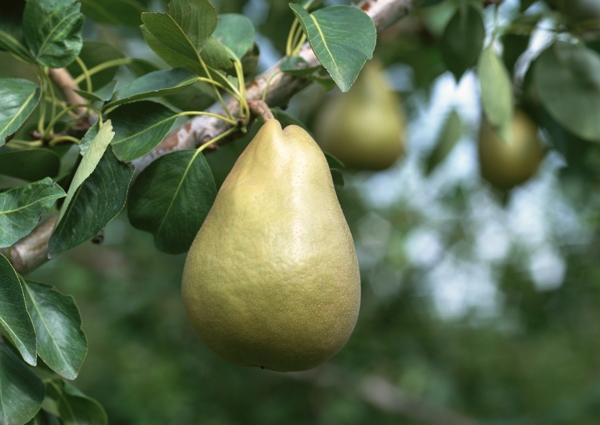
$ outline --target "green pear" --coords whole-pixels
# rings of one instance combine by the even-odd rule
[[[535,174],[544,156],[544,150],[538,138],[538,126],[522,111],[516,108],[511,122],[510,139],[506,141],[498,134],[485,118],[482,119],[479,136],[478,150],[481,176],[495,187],[502,189],[510,189],[525,182]]]
[[[348,92],[337,95],[324,105],[315,121],[315,134],[317,140],[324,150],[338,158],[349,168],[369,170],[381,170],[390,167],[404,154],[406,121],[400,107],[400,99],[391,89],[384,75],[381,64],[375,60],[367,62],[353,86]]]
[[[183,273],[182,297],[186,314],[196,334],[212,352],[235,365],[254,366],[279,371],[298,371],[312,368],[328,360],[344,346],[356,324],[360,303],[360,277],[352,237],[336,196],[329,168],[323,153],[309,134],[298,126],[290,125],[283,130],[278,120],[272,119],[266,122],[238,159],[219,191],[213,206],[190,248]]]

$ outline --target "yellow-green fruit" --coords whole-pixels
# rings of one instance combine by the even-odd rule
[[[326,361],[339,351],[347,341],[356,323],[360,302],[360,277],[352,238],[335,193],[328,165],[322,152],[308,133],[298,126],[290,125],[283,130],[277,120],[271,119],[266,122],[239,158],[220,189],[212,208],[194,241],[188,254],[183,275],[182,297],[187,316],[195,332],[211,351],[235,365],[260,367],[280,371],[296,371],[310,369]]]
[[[544,155],[544,150],[538,138],[538,128],[525,113],[517,109],[513,116],[511,124],[510,140],[505,141],[483,117],[479,137],[479,153],[480,169],[482,177],[493,185],[501,189],[509,189],[525,182],[535,174]]]
[[[358,78],[350,90],[333,98],[323,106],[315,123],[315,134],[317,140],[324,150],[340,159],[347,167],[356,169],[379,170],[390,167],[404,153],[406,121],[400,107],[400,100],[390,88],[379,62],[373,60],[366,63]]]

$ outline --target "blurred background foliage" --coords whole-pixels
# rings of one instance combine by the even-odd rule
[[[598,146],[575,137],[538,109],[537,121],[554,130],[544,140],[551,149],[535,178],[508,193],[499,193],[479,177],[475,140],[480,118],[479,87],[471,71],[457,83],[442,62],[438,41],[457,3],[449,0],[435,7],[419,9],[380,36],[377,53],[387,67],[387,76],[401,96],[410,122],[406,156],[390,169],[379,173],[344,172],[346,185],[337,192],[355,238],[362,276],[362,307],[357,327],[346,347],[327,364],[310,372],[285,374],[232,366],[213,355],[198,341],[185,319],[180,298],[180,281],[185,256],[168,256],[155,250],[151,236],[132,229],[123,214],[106,227],[104,245],[86,244],[44,265],[30,276],[74,296],[82,314],[90,351],[75,385],[106,407],[111,425],[217,424],[468,424],[511,425],[598,424],[600,420],[600,240],[598,236]],[[265,69],[281,56],[292,16],[286,2],[271,0],[215,0],[220,13],[246,13],[256,24],[261,55],[257,72]],[[144,43],[138,28],[88,22],[83,30],[87,39],[100,39],[135,57],[163,66]],[[457,111],[465,127],[461,138],[445,160],[428,174],[426,162],[452,109]],[[287,111],[311,126],[319,107],[330,94],[315,86],[295,97]],[[219,185],[251,136],[206,155]],[[0,51],[0,77],[35,78],[35,70]],[[507,0],[501,5],[498,21],[507,26],[523,4]],[[557,17],[546,4],[536,2],[528,11],[551,20]],[[194,93],[193,107],[213,103],[200,86]],[[134,78],[135,70],[122,68],[117,75],[120,86]],[[137,1],[151,10],[164,10],[166,1]],[[492,7],[484,10],[488,30],[494,21]],[[526,46],[548,37],[540,30]]]

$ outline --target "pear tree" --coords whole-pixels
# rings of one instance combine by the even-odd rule
[[[565,161],[565,176],[576,177],[588,194],[597,192],[600,125],[600,11],[596,1],[526,0],[363,0],[357,3],[309,0],[269,3],[269,16],[261,23],[254,10],[260,2],[192,0],[19,0],[0,3],[0,352],[0,425],[51,424],[109,424],[108,409],[76,387],[89,348],[83,309],[76,298],[30,274],[44,264],[57,264],[85,244],[103,242],[103,229],[122,214],[130,227],[150,234],[157,252],[174,255],[189,253],[183,272],[183,308],[194,331],[211,351],[233,364],[288,372],[312,369],[341,351],[360,319],[361,276],[351,232],[336,194],[344,192],[344,178],[364,169],[374,172],[394,166],[410,155],[410,122],[419,102],[401,102],[395,86],[383,76],[383,68],[410,70],[413,92],[429,94],[439,79],[451,76],[457,83],[473,77],[477,82],[474,94],[479,102],[479,147],[481,178],[507,195],[534,176],[549,151]],[[472,424],[471,418],[448,409],[424,407],[420,401],[402,402],[389,382],[365,379],[361,390],[354,395],[366,403],[421,423]],[[439,137],[424,159],[423,173],[428,176],[444,163],[469,129],[456,110],[446,116]],[[315,86],[329,98],[316,115],[302,121],[285,109]],[[221,179],[218,172],[225,148],[245,139],[254,139],[240,150]],[[540,32],[548,33],[543,44],[534,42]],[[280,55],[265,65],[271,49]],[[511,2],[509,17],[498,11]],[[389,403],[371,398],[384,392]],[[147,55],[136,58],[134,46]]]

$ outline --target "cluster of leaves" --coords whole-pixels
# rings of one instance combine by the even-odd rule
[[[557,13],[542,10],[536,13],[527,13],[535,1],[521,1],[521,11],[508,26],[502,27],[495,23],[493,32],[486,45],[486,33],[481,2],[460,2],[455,8],[439,39],[439,51],[446,68],[453,73],[458,82],[469,69],[475,68],[480,85],[480,95],[484,116],[506,141],[510,138],[510,124],[515,107],[525,109],[541,128],[545,129],[555,147],[568,158],[571,151],[581,152],[581,146],[589,146],[600,141],[600,127],[595,112],[600,105],[600,57],[597,44],[598,36],[598,17],[588,16],[575,22],[569,18],[569,11],[577,8],[578,1],[567,5]],[[427,160],[426,167],[428,174],[446,157],[460,138],[461,130],[460,121],[455,113],[450,113],[438,142]],[[545,31],[556,34],[533,61],[527,61],[531,37],[543,22]]]
[[[163,156],[143,170],[132,185],[135,170],[131,162],[149,153],[164,139],[180,116],[209,115],[229,123],[232,128],[219,137],[246,129],[251,119],[245,92],[245,80],[254,70],[258,50],[254,42],[255,30],[249,18],[236,14],[219,15],[209,1],[171,0],[165,13],[147,13],[141,4],[85,0],[83,5],[72,0],[33,0],[17,2],[16,13],[6,14],[0,19],[0,48],[37,67],[40,84],[17,78],[0,79],[0,174],[29,182],[0,192],[0,246],[6,255],[0,254],[0,328],[5,339],[0,341],[0,424],[77,423],[105,424],[107,419],[102,407],[63,379],[75,379],[88,349],[75,301],[47,285],[26,280],[11,266],[11,246],[32,232],[40,219],[59,201],[59,213],[47,246],[49,259],[93,238],[128,205],[128,216],[132,226],[153,233],[157,249],[172,254],[186,252],[216,197],[215,180],[201,151],[216,138],[194,150],[177,151]],[[290,6],[297,19],[289,38],[294,40],[293,53],[281,70],[331,86],[331,80],[347,91],[374,50],[376,34],[372,20],[358,8],[342,5],[308,12],[312,0]],[[141,15],[141,31],[149,47],[172,68],[162,69],[142,60],[130,58],[106,43],[81,39],[85,13],[113,24],[136,25]],[[51,68],[67,68],[86,89],[75,90],[87,103],[69,105],[50,79]],[[177,93],[195,91],[222,104],[223,115],[186,108],[176,113]],[[308,68],[297,54],[307,37],[323,65]],[[119,66],[125,65],[138,77],[122,88],[114,78]],[[237,117],[226,108],[225,94],[239,102]],[[75,144],[78,158],[68,163],[64,153]],[[36,114],[40,117],[34,129],[25,128]],[[342,165],[329,158],[334,169]]]

